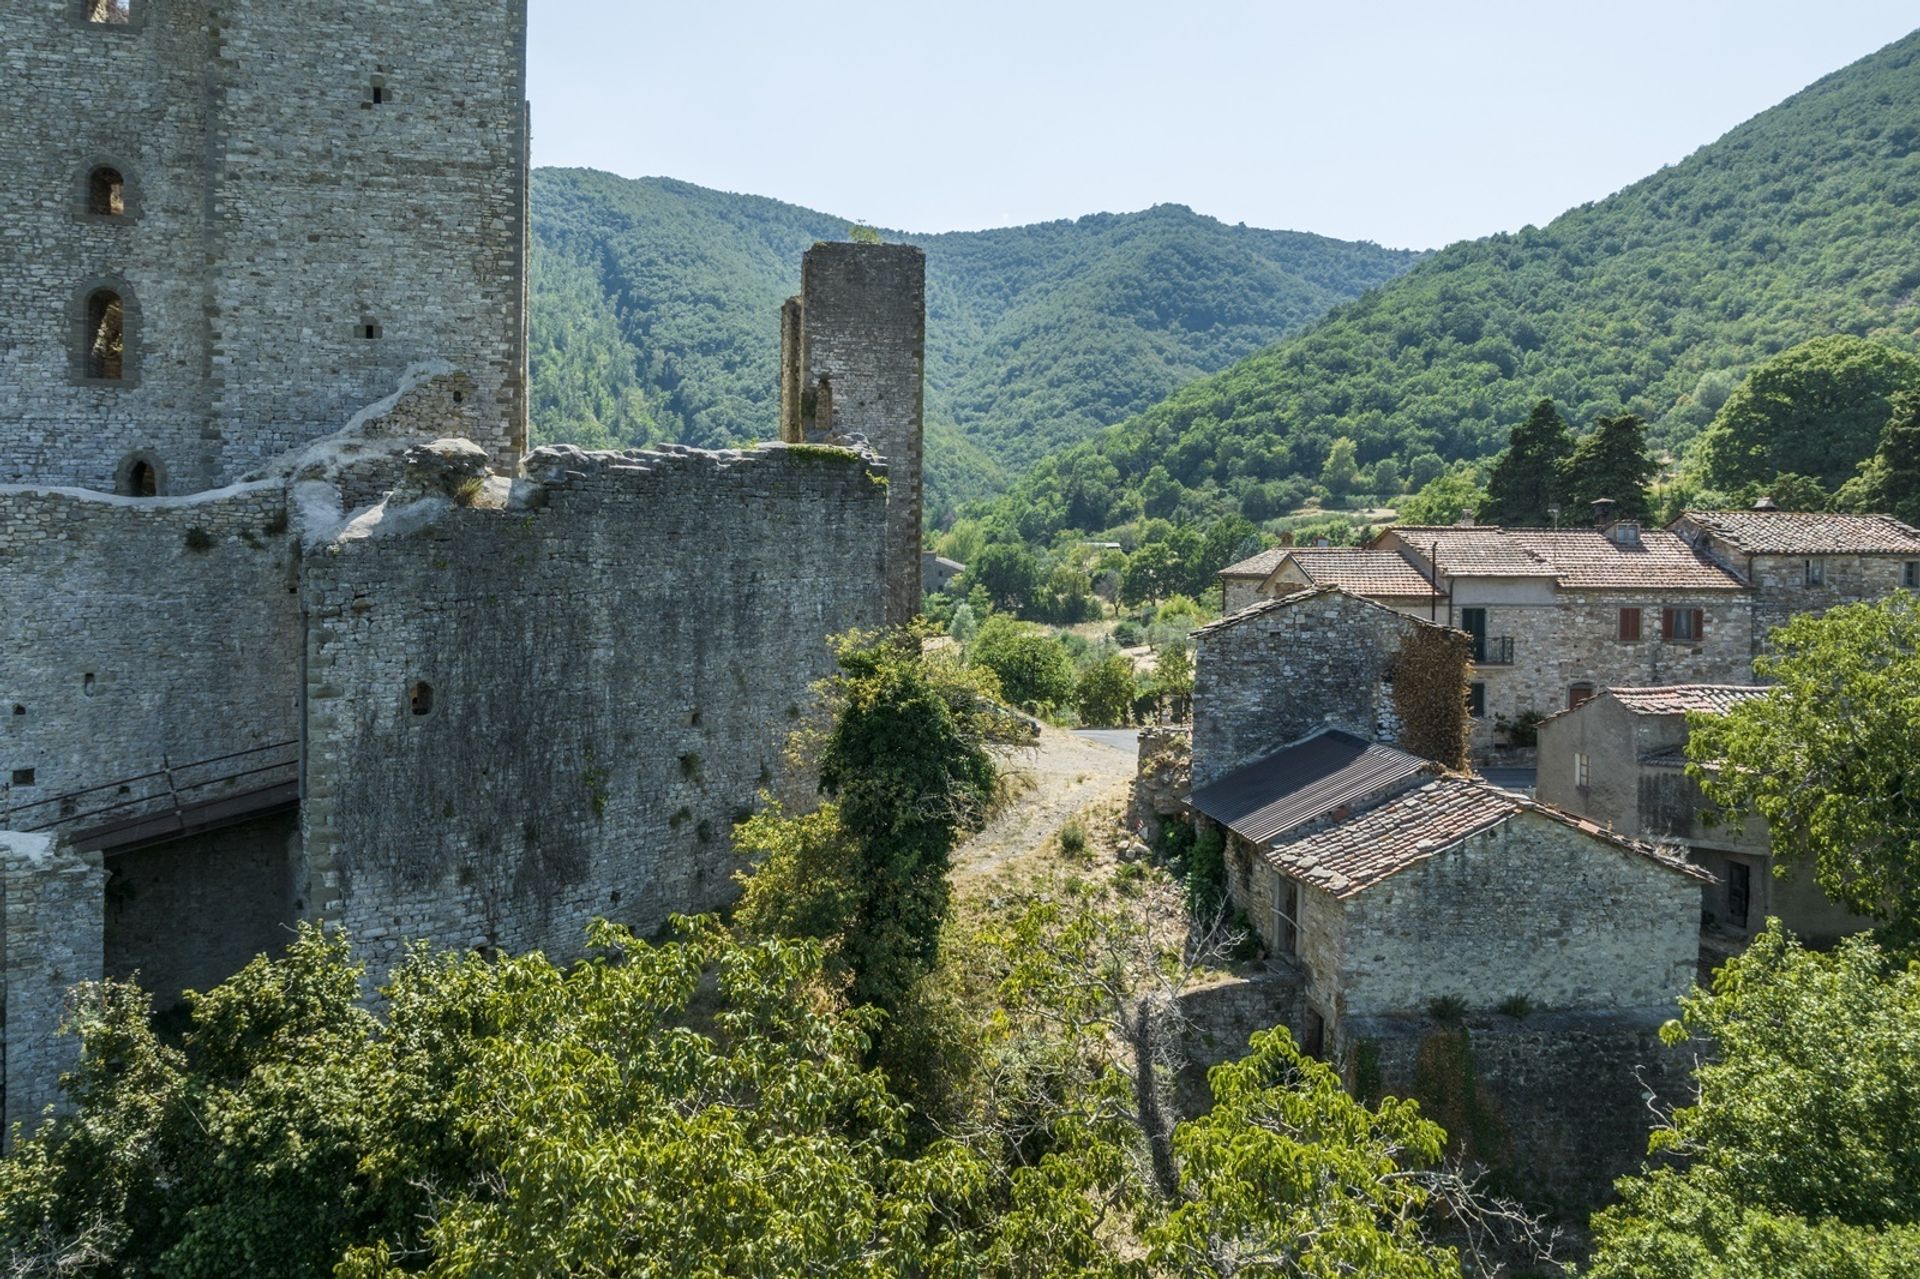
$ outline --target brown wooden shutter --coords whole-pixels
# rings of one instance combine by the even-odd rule
[[[1638,608],[1621,608],[1619,612],[1619,625],[1618,638],[1624,642],[1638,641],[1641,637],[1642,611]]]
[[[1696,642],[1704,640],[1705,636],[1704,623],[1704,610],[1696,609],[1692,611],[1693,637]]]
[[[1671,608],[1662,608],[1661,636],[1662,640],[1670,640],[1674,637],[1675,627],[1675,610]]]

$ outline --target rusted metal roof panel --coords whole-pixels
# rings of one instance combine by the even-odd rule
[[[1257,845],[1263,846],[1283,833],[1390,788],[1422,772],[1440,772],[1439,765],[1391,746],[1369,742],[1339,730],[1323,730],[1192,792],[1188,806]]]

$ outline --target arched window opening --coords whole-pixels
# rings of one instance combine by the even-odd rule
[[[137,497],[152,497],[158,495],[158,483],[156,470],[151,463],[143,460],[134,463],[129,472],[127,486],[129,495]]]
[[[86,340],[85,361],[86,376],[93,379],[120,380],[124,377],[124,305],[120,295],[109,289],[98,289],[88,296],[86,310]]]
[[[123,175],[119,170],[105,165],[96,167],[90,172],[88,182],[88,213],[101,216],[126,216],[126,189]]]
[[[131,22],[133,0],[86,0],[86,16],[89,23],[97,25],[127,25]]]
[[[411,713],[416,716],[425,716],[431,713],[433,706],[433,691],[430,684],[423,681],[414,684],[409,690],[408,701]]]

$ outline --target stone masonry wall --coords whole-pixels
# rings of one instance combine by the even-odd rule
[[[1823,579],[1818,585],[1806,582],[1809,557],[1751,556],[1745,565],[1755,587],[1752,650],[1755,656],[1768,650],[1771,632],[1801,614],[1819,614],[1842,604],[1877,601],[1904,588],[1906,558],[1893,556],[1833,555],[1810,557],[1819,563]]]
[[[1343,901],[1344,941],[1336,974],[1316,971],[1310,958],[1309,994],[1334,993],[1338,1016],[1378,1016],[1424,1010],[1434,998],[1454,996],[1474,1011],[1495,1008],[1511,996],[1524,996],[1534,1008],[1583,1010],[1668,1006],[1691,987],[1696,972],[1700,882],[1635,853],[1606,844],[1550,817],[1524,812]]]
[[[300,612],[284,488],[264,482],[191,498],[136,500],[71,490],[0,487],[0,782],[15,805],[272,743],[298,737],[297,707]]]
[[[305,555],[309,751],[303,819],[310,876],[307,911],[345,922],[376,963],[407,939],[576,953],[587,920],[599,914],[652,930],[671,912],[697,912],[727,903],[736,892],[729,830],[783,774],[785,740],[831,662],[824,636],[883,622],[885,473],[850,452],[776,445],[748,453],[536,451],[502,507],[460,507],[438,497],[375,508]]]
[[[1346,1024],[1340,1057],[1350,1084],[1360,1092],[1412,1097],[1458,1142],[1473,1139],[1474,1155],[1509,1172],[1523,1198],[1583,1222],[1589,1210],[1610,1199],[1614,1180],[1640,1166],[1657,1114],[1691,1100],[1694,1048],[1663,1045],[1657,1029],[1675,1010],[1660,1007],[1614,1013],[1538,1013],[1521,1020],[1498,1016],[1469,1018],[1459,1026],[1442,1026],[1424,1018],[1359,1019]],[[1465,1099],[1469,1071],[1475,1087],[1478,1122],[1469,1119]]]
[[[1202,786],[1323,727],[1333,726],[1373,740],[1394,741],[1394,711],[1390,678],[1392,662],[1409,632],[1423,623],[1338,591],[1327,591],[1259,605],[1196,632],[1192,784]]]
[[[30,1131],[44,1107],[56,1101],[58,1077],[78,1060],[78,1039],[57,1033],[67,1009],[68,991],[73,985],[102,977],[102,872],[98,854],[74,854],[45,836],[0,832],[0,914],[4,919],[4,1122],[7,1130],[22,1122]]]
[[[524,444],[526,212],[525,0],[486,0],[458,12],[396,0],[343,0],[323,5],[286,5],[257,0],[134,0],[131,24],[88,25],[79,0],[0,0],[0,163],[12,192],[0,220],[0,480],[109,488],[134,453],[156,464],[164,492],[189,493],[227,482],[294,445],[332,431],[417,361],[442,358],[472,374],[479,403],[477,437],[507,466]],[[128,301],[128,367],[121,381],[84,384],[76,376],[85,296],[105,285]],[[127,214],[104,218],[86,213],[85,177],[99,163],[117,168],[127,180]]]
[[[815,244],[803,258],[801,297],[783,311],[782,437],[790,442],[833,442],[859,436],[888,463],[891,480],[887,512],[889,559],[888,621],[897,625],[912,620],[920,608],[925,326],[924,253],[913,246],[832,242]]]

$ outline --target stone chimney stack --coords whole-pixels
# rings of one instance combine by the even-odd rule
[[[816,244],[803,257],[801,295],[787,303],[782,312],[781,438],[791,443],[864,443],[886,460],[889,475],[887,621],[902,626],[918,614],[921,600],[921,549],[925,320],[924,254],[909,245],[834,242]]]
[[[1477,512],[1472,508],[1464,508],[1457,522],[1457,527],[1470,528],[1475,527]]]
[[[1598,528],[1604,528],[1613,522],[1615,512],[1617,505],[1614,499],[1604,497],[1595,500],[1591,504],[1593,514],[1594,526]]]

